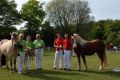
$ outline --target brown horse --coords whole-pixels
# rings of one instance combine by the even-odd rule
[[[12,71],[16,70],[16,62],[17,54],[17,50],[16,45],[17,47],[17,41],[18,37],[16,33],[15,32],[11,33],[11,39],[9,40],[5,39],[0,42],[0,64],[1,66],[2,54],[6,56],[6,65],[8,69],[8,63],[10,60],[10,70]],[[14,63],[14,67],[13,65]]]
[[[105,45],[103,41],[98,39],[90,41],[87,41],[82,38],[77,34],[73,34],[72,38],[73,42],[73,48],[77,56],[79,65],[78,66],[78,70],[82,69],[81,68],[81,64],[80,57],[82,57],[85,67],[85,69],[86,71],[88,67],[87,66],[86,62],[85,55],[93,55],[94,53],[98,53],[97,54],[100,59],[101,63],[99,69],[102,70],[104,65],[108,64],[107,63],[106,57],[105,46]]]

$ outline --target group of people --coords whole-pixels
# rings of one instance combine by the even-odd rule
[[[36,34],[36,41],[35,39],[32,43],[31,38],[31,37],[29,34],[26,38],[26,42],[24,39],[24,34],[20,34],[18,37],[18,45],[19,43],[18,52],[18,59],[17,57],[18,63],[18,72],[20,75],[23,71],[23,66],[25,62],[26,68],[26,69],[30,69],[31,67],[32,53],[36,54],[35,55],[36,69],[37,69],[41,70],[42,68],[42,64],[41,66],[42,62],[43,49],[45,46],[44,41],[40,38],[40,34]]]
[[[54,44],[54,46],[56,49],[54,63],[54,69],[56,69],[58,62],[58,57],[60,57],[60,69],[63,69],[63,64],[64,66],[64,70],[70,70],[71,62],[72,46],[72,43],[70,37],[69,39],[68,34],[65,34],[64,36],[64,40],[62,37],[60,33],[58,33],[57,36],[59,38],[55,39]]]
[[[45,47],[45,43],[44,42],[41,38],[40,34],[36,34],[36,38],[32,43],[31,37],[29,34],[26,38],[26,40],[24,40],[24,34],[20,33],[22,34],[19,34],[18,39],[18,45],[19,43],[18,52],[18,56],[17,60],[18,64],[18,72],[20,75],[23,71],[23,65],[25,64],[26,69],[30,69],[31,67],[32,55],[34,52],[35,58],[36,68],[37,70],[41,70],[42,68],[42,64],[43,48]],[[72,46],[71,40],[68,36],[68,34],[65,34],[63,39],[60,33],[57,33],[57,37],[54,42],[54,46],[56,49],[55,53],[54,66],[54,70],[57,69],[58,61],[59,56],[60,58],[60,69],[63,69],[64,68],[64,70],[70,70],[71,62]],[[64,64],[64,67],[63,66]]]

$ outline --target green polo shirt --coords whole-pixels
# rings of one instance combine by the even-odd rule
[[[19,40],[18,42],[20,46],[23,46],[19,48],[18,51],[20,52],[24,52],[25,42],[25,40]]]
[[[43,48],[41,47],[45,46],[44,41],[40,39],[41,40],[34,40],[33,44],[34,48]]]
[[[31,48],[33,47],[32,42],[33,41],[26,41],[25,44],[26,47]]]

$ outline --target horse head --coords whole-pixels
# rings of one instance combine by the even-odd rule
[[[11,34],[10,32],[11,38],[11,39],[13,47],[17,47],[18,43],[17,45],[18,37],[18,36],[16,32],[12,32]]]
[[[76,48],[78,46],[83,46],[88,42],[85,40],[80,36],[78,35],[80,34],[74,33],[72,38],[73,42],[73,48]]]
[[[77,47],[77,39],[74,33],[71,37],[72,43],[72,45],[73,49]]]

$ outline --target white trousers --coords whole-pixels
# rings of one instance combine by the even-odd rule
[[[19,52],[19,56],[17,57],[18,61],[18,72],[22,72],[23,71],[24,61],[25,57],[25,53],[23,52]]]
[[[43,53],[43,49],[35,49],[35,59],[36,65],[36,69],[38,69],[42,68],[42,59]]]
[[[70,69],[71,63],[71,50],[64,50],[64,65],[66,69]]]
[[[54,64],[54,68],[56,68],[58,63],[58,59],[60,56],[60,68],[62,68],[64,60],[64,57],[62,49],[61,51],[56,51],[55,54]]]
[[[29,69],[31,68],[32,56],[28,55],[26,55],[25,58],[25,66],[28,70]]]

